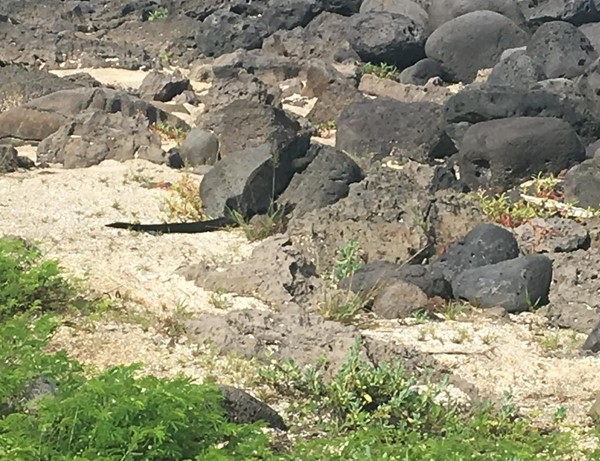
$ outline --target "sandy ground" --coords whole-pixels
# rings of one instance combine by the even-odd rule
[[[104,227],[108,222],[121,221],[161,222],[163,204],[168,191],[144,187],[149,182],[176,181],[183,176],[181,172],[140,160],[123,163],[107,161],[98,166],[77,170],[65,170],[58,168],[16,173],[0,177],[0,234],[16,235],[39,241],[47,256],[58,259],[70,273],[87,279],[94,291],[120,297],[126,310],[122,317],[135,317],[134,325],[110,322],[91,329],[79,326],[62,328],[56,338],[56,345],[66,347],[78,359],[102,368],[110,365],[143,361],[148,371],[171,376],[180,372],[196,377],[204,376],[197,364],[207,361],[195,348],[172,343],[170,335],[160,331],[154,324],[167,321],[175,315],[193,315],[203,312],[219,312],[211,301],[211,294],[175,274],[177,267],[207,259],[214,261],[231,261],[242,260],[250,255],[253,245],[249,244],[240,230],[222,231],[198,235],[161,235],[138,234]],[[232,308],[266,308],[260,301],[242,297],[226,296]]]

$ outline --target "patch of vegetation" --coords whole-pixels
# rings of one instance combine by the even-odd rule
[[[536,429],[507,402],[498,410],[491,405],[478,405],[467,410],[454,403],[447,393],[444,380],[426,376],[418,379],[407,372],[400,361],[375,365],[364,358],[360,340],[355,341],[344,364],[330,379],[326,377],[326,359],[305,369],[290,361],[274,361],[260,369],[261,380],[284,397],[294,399],[287,412],[298,424],[290,431],[301,436],[290,439],[288,446],[275,446],[261,424],[233,424],[227,421],[217,386],[210,380],[198,385],[187,378],[164,379],[142,373],[139,364],[111,367],[96,374],[62,352],[47,352],[47,341],[61,321],[60,313],[77,298],[77,284],[66,280],[56,262],[42,261],[40,251],[18,239],[2,238],[0,242],[1,278],[0,307],[14,299],[11,310],[3,309],[0,323],[0,459],[30,461],[136,461],[298,461],[380,460],[449,461],[524,461],[565,459],[576,450],[571,433]],[[50,385],[36,393],[31,384],[41,378]],[[555,412],[556,422],[565,418],[564,408]],[[597,459],[598,452],[588,454],[590,460]]]
[[[314,127],[316,136],[323,138],[331,138],[336,130],[336,120],[328,120],[330,121],[316,123]]]
[[[564,203],[562,194],[558,189],[559,178],[553,175],[544,176],[540,174],[532,177],[531,183],[521,188],[521,193],[537,198],[535,203],[522,198],[517,200],[510,200],[506,193],[490,195],[483,191],[477,192],[474,197],[475,202],[483,212],[487,216],[493,221],[507,227],[516,227],[534,218],[547,218],[555,216],[577,218],[577,214],[573,212],[575,204]],[[599,211],[589,208],[583,211],[587,216],[595,215]]]
[[[160,19],[164,19],[168,17],[169,14],[167,9],[165,8],[158,8],[158,9],[151,11],[148,16],[148,21],[152,22]]]
[[[236,210],[229,210],[229,216],[243,231],[247,239],[251,242],[261,240],[278,233],[284,232],[287,224],[286,219],[285,210],[272,203],[265,215],[256,217],[252,220],[248,221],[241,213]]]
[[[171,141],[175,142],[179,145],[185,138],[188,132],[180,128],[174,127],[163,122],[157,122],[159,123],[149,125],[150,130],[158,134],[162,142],[167,142]]]
[[[183,222],[190,221],[201,221],[206,219],[199,193],[199,182],[193,180],[189,174],[184,174],[179,180],[170,186],[168,196],[164,199],[163,212],[165,215],[165,220],[170,222],[175,221]]]
[[[393,80],[397,80],[399,75],[399,71],[396,66],[384,63],[375,64],[368,62],[361,65],[361,72],[363,75],[367,74],[371,74],[381,78]]]
[[[4,459],[69,460],[160,460],[243,459],[265,445],[264,436],[254,426],[237,426],[227,422],[220,404],[221,394],[212,383],[194,384],[187,378],[167,380],[149,376],[137,377],[139,366],[115,366],[89,379],[84,379],[79,369],[67,375],[69,381],[58,380],[59,393],[53,397],[43,397],[36,401],[33,410],[13,412],[0,420],[0,457]],[[58,356],[55,367],[61,370],[69,370],[70,361]]]
[[[221,310],[227,309],[232,306],[232,302],[228,298],[225,293],[221,291],[217,291],[212,293],[209,299],[209,303],[214,307]]]
[[[337,284],[342,280],[353,275],[363,264],[360,258],[360,244],[356,241],[350,241],[336,249],[336,258],[330,273],[326,274],[325,280],[331,283],[331,286],[325,289],[321,296],[321,299],[318,305],[318,311],[325,319],[338,321],[344,323],[350,323],[356,316],[359,312],[364,311],[375,295],[375,289],[368,293],[354,293],[350,288],[343,290],[337,288]]]
[[[167,65],[170,64],[173,57],[172,53],[167,51],[163,51],[159,56],[159,58],[162,63]]]
[[[336,257],[330,278],[336,283],[344,279],[353,275],[364,264],[360,258],[360,244],[356,241],[350,241],[336,249]]]
[[[408,374],[399,361],[377,366],[361,358],[359,344],[357,340],[344,364],[330,381],[325,380],[323,371],[324,361],[319,366],[302,368],[293,362],[274,363],[260,372],[263,378],[280,392],[298,401],[288,411],[294,415],[305,414],[317,417],[310,424],[320,427],[322,432],[313,439],[295,446],[293,456],[278,459],[327,460],[411,460],[421,461],[470,460],[493,461],[546,459],[551,460],[573,453],[573,441],[569,434],[557,432],[543,433],[532,428],[527,420],[518,416],[508,400],[499,410],[488,404],[475,406],[469,410],[462,410],[446,396],[444,381],[426,378],[422,384]]]
[[[63,276],[61,268],[56,261],[46,260],[42,257],[42,252],[36,245],[18,238],[8,237],[1,237],[0,242],[0,322],[11,317],[25,313],[37,314],[48,312],[87,312],[106,309],[106,300],[100,297],[94,300],[86,300],[77,293],[83,289],[79,280],[69,280]]]
[[[350,290],[341,290],[333,288],[324,292],[318,305],[318,312],[327,320],[332,320],[347,324],[351,323],[356,317],[358,313],[365,311],[367,307],[373,299],[373,295],[367,295],[360,293],[355,293]]]

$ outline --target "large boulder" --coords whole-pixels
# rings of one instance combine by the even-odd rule
[[[600,5],[597,0],[545,0],[533,2],[520,1],[522,9],[529,24],[535,28],[547,22],[557,20],[565,21],[577,26],[583,24],[596,22],[600,21]]]
[[[353,15],[349,20],[348,39],[352,47],[364,62],[383,63],[394,65],[401,70],[416,63],[425,56],[424,46],[426,37],[424,27],[408,17],[403,15],[383,12],[370,12]]]
[[[411,19],[422,27],[427,28],[428,22],[428,12],[418,4],[410,0],[364,0],[361,5],[360,10],[361,13],[376,12],[384,12],[403,15]]]
[[[477,85],[469,86],[447,100],[445,107],[446,130],[458,148],[468,128],[474,123],[510,117],[552,117],[561,119],[569,123],[585,143],[592,142],[600,138],[600,122],[588,108],[589,103],[571,86],[567,85],[555,88],[550,84],[554,81],[546,81],[534,86],[528,90],[506,86]]]
[[[291,206],[295,216],[300,216],[306,213],[335,203],[348,195],[350,184],[355,183],[363,179],[363,174],[359,166],[347,155],[331,147],[315,144],[309,150],[307,157],[311,160],[307,167],[301,171],[297,172],[284,192],[277,201],[286,207]]]
[[[46,138],[37,146],[37,161],[48,163],[60,163],[66,168],[82,168],[96,165],[107,159],[122,161],[139,158],[161,164],[166,162],[166,155],[161,147],[160,138],[148,129],[148,124],[144,117],[127,117],[120,113],[107,113],[99,111],[88,110],[80,113],[72,121],[68,121],[55,132]]]
[[[458,160],[461,179],[472,188],[484,187],[505,190],[539,173],[549,173],[556,174],[584,160],[585,156],[585,148],[571,126],[563,120],[547,117],[514,117],[475,124],[468,129],[463,139]]]
[[[444,131],[442,109],[438,104],[423,102],[407,103],[390,99],[379,98],[360,101],[353,103],[344,110],[337,121],[336,148],[360,157],[373,153],[386,156],[394,150],[396,155],[423,162],[451,155],[456,151],[453,144]]]
[[[503,51],[507,49],[526,45],[528,37],[527,33],[507,17],[491,11],[475,11],[458,17],[447,22],[436,29],[429,37],[425,46],[425,50],[428,57],[438,60],[455,80],[469,82],[474,80],[479,70],[492,67],[497,63]]]
[[[265,143],[255,147],[248,147],[236,152],[231,152],[220,160],[203,178],[200,184],[200,195],[204,209],[209,216],[214,219],[228,216],[231,211],[239,212],[245,218],[266,213],[275,199],[288,185],[295,171],[293,162],[295,153],[292,145],[278,147],[273,144]]]
[[[229,53],[241,48],[248,50],[256,49],[261,47],[264,39],[268,34],[268,27],[262,17],[249,15],[237,14],[227,9],[223,8],[216,11],[201,22],[198,28],[196,39],[197,49],[203,54],[208,57],[219,56]]]
[[[573,25],[562,21],[554,21],[541,25],[533,35],[527,45],[527,53],[535,63],[539,65],[545,75],[549,78],[555,78],[559,77],[572,78],[582,74],[593,61],[598,58],[598,53],[584,34]]]
[[[309,145],[310,132],[304,129],[298,121],[294,119],[282,109],[251,100],[238,100],[207,115],[200,115],[197,122],[198,127],[213,132],[219,140],[219,152],[222,157],[226,157],[231,153],[250,148],[256,147],[265,143],[272,143],[278,149],[289,149],[289,155],[295,158],[304,156]]]
[[[548,295],[552,278],[552,260],[546,255],[527,255],[499,263],[466,270],[460,274],[453,280],[452,285],[454,296],[467,300],[473,305],[481,308],[502,307],[509,313],[515,313],[534,309],[549,303]]]
[[[515,0],[432,0],[430,7],[428,8],[429,18],[429,23],[431,30],[434,30],[443,24],[451,20],[468,13],[487,10],[501,14],[512,20],[516,24],[520,26],[524,25],[526,21],[522,11]]]

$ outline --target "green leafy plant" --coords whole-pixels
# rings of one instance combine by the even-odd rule
[[[396,66],[384,63],[375,64],[368,62],[362,64],[361,69],[361,74],[372,74],[380,78],[388,79],[392,80],[396,80],[399,74],[399,70]]]
[[[148,21],[152,22],[160,19],[164,19],[168,17],[168,10],[165,8],[158,8],[158,9],[151,11],[148,16]]]
[[[62,276],[60,267],[56,261],[43,260],[41,251],[35,245],[16,238],[4,237],[0,239],[0,320],[24,312],[36,312],[65,311],[76,294],[75,284],[69,282]]]
[[[338,282],[350,276],[363,265],[363,264],[360,258],[360,244],[356,241],[350,241],[336,249],[336,257],[330,278],[335,282]]]
[[[209,298],[209,303],[214,307],[221,310],[231,308],[232,303],[225,294],[225,293],[221,291],[213,292]]]

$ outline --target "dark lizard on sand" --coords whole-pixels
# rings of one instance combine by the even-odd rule
[[[231,217],[222,217],[210,220],[182,223],[145,224],[118,222],[107,224],[106,227],[125,229],[141,232],[152,232],[168,234],[171,233],[201,233],[214,231],[237,225]]]

